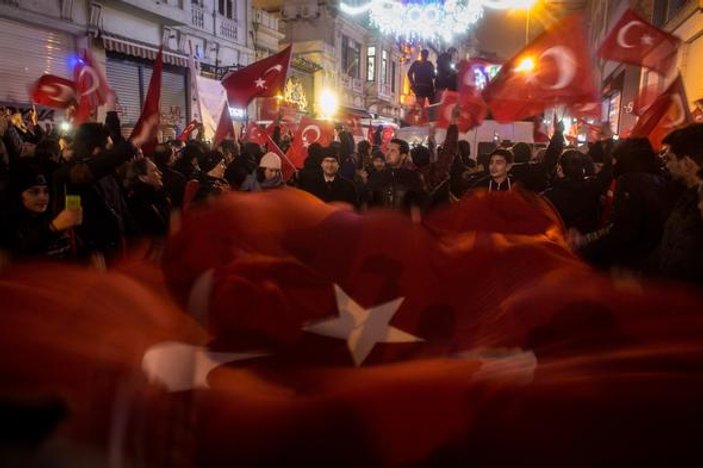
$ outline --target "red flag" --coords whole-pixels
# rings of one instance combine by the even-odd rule
[[[404,121],[409,125],[414,126],[420,126],[425,124],[428,122],[428,118],[427,111],[425,107],[421,105],[416,103],[408,108],[405,113]]]
[[[229,107],[227,103],[225,103],[221,114],[215,134],[213,138],[213,147],[217,147],[222,141],[228,137],[235,139],[234,125],[229,111]]]
[[[533,123],[533,139],[535,143],[547,143],[551,140],[548,135],[548,131],[544,122],[544,116],[535,116]]]
[[[84,50],[82,59],[78,63],[74,69],[74,81],[76,90],[78,95],[79,103],[74,119],[78,123],[90,120],[91,116],[97,107],[105,103],[109,94],[112,93],[106,78],[98,67],[94,65],[93,54],[88,50]]]
[[[256,144],[263,145],[267,142],[267,137],[265,131],[261,129],[259,125],[252,121],[247,127],[244,135],[243,140],[256,143]]]
[[[570,113],[572,117],[587,119],[593,119],[599,121],[601,120],[601,104],[597,102],[577,102],[579,103],[574,103],[567,106]]]
[[[382,152],[386,152],[391,141],[395,136],[396,131],[394,127],[389,126],[385,126],[382,131],[381,138],[381,146],[380,148]]]
[[[40,77],[34,84],[30,90],[30,93],[33,101],[38,104],[54,108],[64,109],[76,102],[76,90],[73,81],[53,75],[46,74]]]
[[[479,94],[475,93],[466,93],[462,94],[450,91],[445,91],[439,110],[437,124],[437,128],[448,128],[452,118],[452,114],[455,106],[459,106],[459,115],[456,123],[460,132],[466,132],[480,125],[483,121],[487,110],[487,106]]]
[[[688,105],[683,81],[679,75],[672,83],[647,109],[639,118],[631,133],[631,137],[647,137],[650,141],[655,149],[659,148],[664,137],[672,131],[693,121]]]
[[[640,91],[633,103],[633,107],[632,112],[640,117],[644,113],[649,106],[651,106],[656,99],[660,95],[659,88],[659,83],[654,83],[648,85],[642,89]]]
[[[282,176],[284,181],[287,182],[295,174],[296,168],[295,166],[288,157],[273,140],[267,133],[266,138],[266,146],[269,151],[273,152],[278,155],[281,159],[282,165]]]
[[[159,48],[155,61],[143,109],[138,121],[133,130],[129,140],[145,141],[142,147],[144,154],[152,154],[157,143],[157,139],[158,127],[160,123],[160,100],[162,76],[162,48]]]
[[[361,126],[360,117],[351,113],[346,113],[340,117],[343,121],[345,130],[351,133],[355,136],[363,136],[363,132]]]
[[[240,107],[246,107],[255,97],[273,97],[280,94],[283,90],[290,60],[292,49],[292,44],[282,51],[250,65],[240,70],[229,73],[222,79],[222,84],[227,92],[228,100],[231,106]]]
[[[323,146],[327,146],[334,140],[334,126],[331,121],[319,120],[304,117],[300,122],[292,143],[288,152],[291,162],[298,168],[303,167],[304,162],[308,155],[307,150],[312,143],[318,143]]]
[[[656,71],[662,74],[667,74],[674,64],[678,49],[681,44],[681,40],[675,36],[649,23],[632,10],[628,9],[614,26],[597,52],[601,57],[610,60],[642,66]]]
[[[192,132],[196,130],[198,126],[198,122],[196,120],[192,120],[184,129],[181,133],[177,138],[179,141],[186,142],[189,138],[192,133]]]
[[[503,65],[499,73],[484,91],[483,95],[491,110],[495,119],[500,122],[510,122],[540,114],[546,109],[560,103],[589,102],[595,100],[595,89],[584,20],[580,14],[574,14],[565,18],[539,36],[525,48]]]

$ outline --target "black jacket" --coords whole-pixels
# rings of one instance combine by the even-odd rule
[[[340,201],[348,203],[356,207],[359,205],[359,202],[354,183],[338,175],[334,178],[332,182],[326,182],[323,175],[319,174],[311,183],[308,187],[308,191],[325,202]]]
[[[567,228],[575,228],[581,233],[588,233],[597,230],[600,214],[600,186],[592,179],[564,179],[556,180],[552,187],[545,191],[542,195],[549,200],[560,215]]]
[[[369,205],[396,209],[408,212],[412,206],[424,208],[427,201],[427,194],[425,193],[423,183],[419,174],[415,171],[404,168],[387,168],[382,171],[373,173],[369,178],[367,187],[369,194]]]
[[[6,215],[0,234],[0,245],[14,256],[19,258],[38,257],[47,257],[62,259],[71,256],[71,243],[67,233],[54,231],[49,227],[53,217],[49,212],[38,214],[31,213],[24,209],[18,209]]]
[[[127,203],[138,234],[149,236],[167,236],[170,218],[171,204],[164,189],[159,190],[151,185],[141,182],[137,182],[131,188],[128,195]]]
[[[676,200],[672,199],[669,181],[659,174],[645,173],[629,173],[619,177],[613,205],[613,211],[610,221],[610,229],[607,234],[585,247],[582,252],[585,258],[594,263],[604,265],[618,265],[642,271],[651,269],[654,252],[661,242],[664,225],[672,210]]]
[[[698,194],[696,188],[689,188],[680,198],[666,222],[658,254],[658,273],[667,277],[688,281],[703,285],[703,219],[698,208]]]

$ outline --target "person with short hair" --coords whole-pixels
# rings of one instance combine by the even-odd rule
[[[510,150],[503,148],[497,148],[489,155],[488,162],[488,176],[475,185],[479,187],[487,188],[489,192],[495,192],[510,191],[513,186],[513,182],[509,174],[513,161],[513,155]]]
[[[168,234],[170,221],[171,203],[164,188],[161,171],[153,161],[147,158],[140,158],[129,163],[125,184],[127,191],[127,204],[131,215],[135,222],[137,234],[143,236],[164,237]]]
[[[666,136],[663,141],[666,146],[664,157],[666,168],[673,180],[686,188],[678,200],[666,222],[658,251],[658,273],[668,277],[703,284],[703,220],[700,215],[699,189],[701,185],[700,173],[703,168],[703,123],[696,123],[675,131]]]
[[[323,154],[321,165],[322,170],[319,176],[313,183],[309,192],[325,202],[330,202],[339,201],[347,203],[354,207],[358,207],[359,202],[357,194],[353,183],[339,174],[340,170],[340,166],[339,157],[333,149],[327,148]]]
[[[390,208],[410,213],[419,210],[424,209],[427,197],[422,180],[418,172],[403,166],[409,157],[410,148],[406,140],[394,138],[390,141],[386,155],[386,167],[381,171],[371,174],[367,185],[369,205]]]

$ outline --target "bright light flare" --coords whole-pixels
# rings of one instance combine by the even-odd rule
[[[533,71],[535,68],[535,62],[533,58],[531,57],[524,57],[520,62],[516,68],[514,69],[515,71],[525,73]]]
[[[330,117],[334,116],[337,110],[338,106],[338,98],[336,94],[332,91],[328,89],[321,90],[320,99],[320,109],[323,117]]]
[[[70,131],[71,129],[71,125],[70,123],[66,121],[62,121],[59,125],[59,130],[64,133],[66,133]]]

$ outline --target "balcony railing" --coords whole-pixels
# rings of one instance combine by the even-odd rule
[[[193,4],[191,7],[192,11],[191,18],[191,24],[197,28],[204,29],[204,12],[202,8]]]
[[[220,21],[220,32],[219,30],[221,36],[232,41],[236,41],[238,36],[237,25],[235,21],[229,19],[221,18]]]

